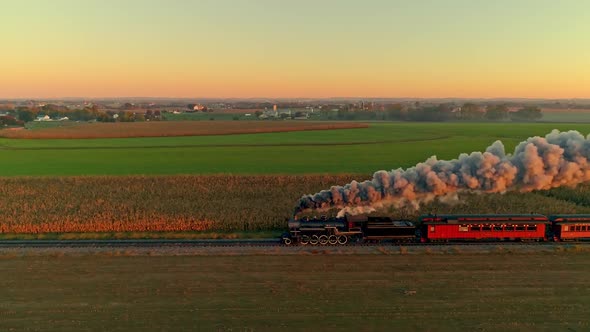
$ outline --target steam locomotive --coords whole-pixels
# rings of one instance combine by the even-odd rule
[[[298,219],[293,218],[288,221],[289,231],[282,235],[282,242],[287,245],[345,245],[349,243],[376,242],[387,241],[396,243],[411,242],[421,242],[425,243],[434,242],[534,241],[567,241],[590,240],[590,214],[551,215],[547,216],[539,214],[459,214],[437,215],[430,214],[420,216],[417,222],[409,220],[399,220],[388,217],[379,217],[362,215],[339,217],[305,217]]]

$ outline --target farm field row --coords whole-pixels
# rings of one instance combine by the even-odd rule
[[[296,201],[304,194],[314,193],[334,185],[343,185],[354,179],[363,180],[369,176],[348,175],[258,176],[180,176],[80,177],[0,178],[0,210],[2,214],[0,228],[1,238],[84,238],[127,237],[131,238],[179,236],[187,238],[220,237],[241,237],[258,236],[254,233],[272,234],[285,230],[286,224],[285,219],[291,217]],[[590,191],[590,186],[581,186],[575,189],[565,188],[526,194],[514,193],[482,195],[463,194],[458,201],[450,205],[434,202],[424,206],[419,211],[387,209],[377,213],[385,213],[394,217],[415,219],[419,214],[430,213],[528,213],[532,212],[545,214],[568,213],[590,213],[590,201],[579,199]],[[94,233],[85,237],[84,232]]]
[[[3,286],[0,290],[0,329],[7,331],[46,329],[65,331],[92,330],[125,331],[145,330],[206,331],[250,330],[255,331],[295,330],[378,330],[491,331],[588,330],[589,296],[587,290],[587,277],[590,267],[588,254],[575,252],[522,254],[370,255],[232,256],[129,256],[122,254],[48,256],[44,255],[21,256],[17,253],[2,254]]]
[[[354,128],[367,128],[366,124],[351,122],[275,121],[213,121],[205,122],[183,121],[153,121],[151,122],[128,122],[106,123],[99,122],[91,123],[52,122],[45,126],[34,127],[29,130],[7,130],[0,132],[0,136],[21,139],[79,139],[102,138],[151,137],[228,135],[254,133],[290,132],[297,131],[345,129]]]
[[[567,130],[576,129],[587,135],[590,130],[590,124],[573,124],[541,123],[533,124],[511,123],[371,123],[369,128],[308,131],[258,134],[178,137],[99,139],[45,139],[41,140],[9,139],[0,139],[0,158],[3,163],[0,176],[104,175],[159,174],[318,174],[356,173],[370,174],[377,170],[411,166],[433,155],[443,159],[455,158],[461,153],[483,150],[497,139],[501,139],[509,152],[520,141],[534,135],[545,135],[553,129]]]

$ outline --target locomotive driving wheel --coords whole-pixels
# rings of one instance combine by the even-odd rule
[[[334,245],[338,244],[338,237],[335,235],[330,235],[328,238],[328,242],[330,245]]]
[[[312,245],[317,245],[319,242],[319,237],[316,235],[312,235],[310,241],[308,242]]]
[[[310,238],[309,236],[305,235],[304,234],[301,238],[300,243],[301,245],[305,245],[309,244]]]
[[[337,240],[338,244],[343,245],[345,245],[348,241],[348,237],[344,235],[339,235],[341,236],[338,236]]]

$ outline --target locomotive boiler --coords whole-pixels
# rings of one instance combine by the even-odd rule
[[[334,217],[330,218],[325,216],[309,218],[305,217],[298,219],[290,219],[288,223],[289,232],[284,234],[282,239],[285,244],[318,245],[344,245],[350,242],[381,241],[386,240],[402,242],[407,241],[414,241],[417,237],[418,230],[412,221],[406,220],[397,220],[387,217],[377,217],[361,215],[356,216]]]

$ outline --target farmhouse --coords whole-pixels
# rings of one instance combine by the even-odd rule
[[[33,121],[54,121],[48,116],[50,115],[40,115]]]

